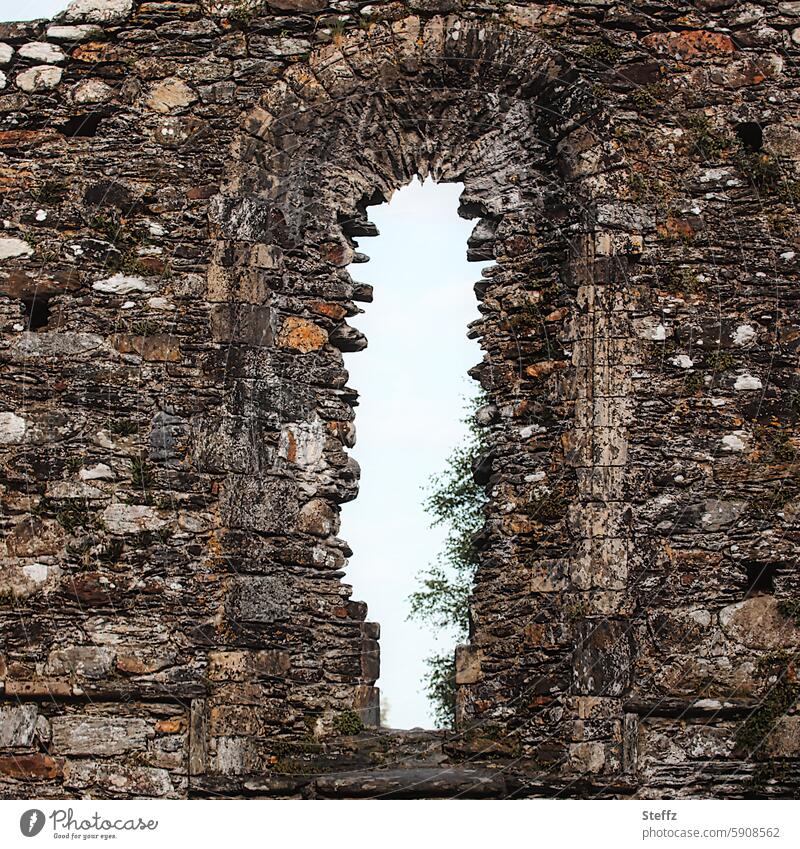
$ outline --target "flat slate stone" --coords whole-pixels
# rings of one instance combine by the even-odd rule
[[[446,798],[503,798],[506,789],[504,775],[499,771],[480,769],[429,767],[356,772],[342,775],[328,775],[317,778],[314,786],[319,795],[329,797]]]

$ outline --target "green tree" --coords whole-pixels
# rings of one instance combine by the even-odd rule
[[[431,476],[423,506],[433,519],[430,525],[446,527],[445,543],[435,563],[417,575],[421,587],[409,596],[410,608],[409,618],[424,622],[437,630],[455,630],[459,641],[466,640],[468,633],[468,603],[479,558],[473,541],[483,524],[486,496],[483,489],[473,480],[472,461],[486,449],[487,440],[486,431],[476,424],[475,412],[486,398],[481,394],[466,404],[467,413],[463,419],[467,432],[463,443],[451,452],[441,473]],[[453,651],[434,654],[427,658],[426,692],[432,704],[437,722],[441,727],[452,727],[455,708],[455,674]]]

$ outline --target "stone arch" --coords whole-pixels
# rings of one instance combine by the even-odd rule
[[[625,463],[625,414],[631,334],[623,297],[627,263],[641,252],[643,222],[618,201],[628,175],[603,106],[569,61],[542,39],[497,24],[411,17],[352,33],[295,65],[244,115],[226,182],[210,206],[210,227],[217,246],[209,274],[214,338],[231,353],[254,333],[270,343],[270,371],[278,366],[309,399],[303,409],[280,409],[278,461],[270,470],[238,468],[229,476],[222,499],[223,547],[231,563],[253,555],[251,534],[273,534],[288,524],[301,561],[317,558],[341,566],[349,551],[338,535],[338,504],[356,497],[358,470],[344,449],[353,446],[353,402],[340,352],[360,350],[367,342],[347,321],[371,289],[353,280],[345,267],[360,260],[355,237],[371,232],[366,212],[418,174],[464,183],[461,213],[479,219],[469,243],[471,258],[496,262],[475,287],[484,317],[470,327],[487,354],[472,371],[492,400],[480,414],[492,433],[492,449],[477,471],[491,493],[472,608],[472,641],[457,652],[458,731],[464,741],[501,727],[509,748],[523,747],[528,756],[565,761],[566,697],[578,691],[610,696],[617,709],[629,675],[630,642],[622,621],[626,578],[624,529],[597,535],[593,527],[624,512],[618,469]],[[377,626],[362,622],[366,607],[350,602],[336,612],[311,588],[327,621],[311,639],[352,658],[353,634],[361,638],[359,662],[294,695],[330,723],[343,711],[356,710],[369,725],[377,722]],[[279,579],[236,577],[228,587],[227,615],[239,626],[277,602],[276,618],[295,617],[296,593]],[[247,427],[254,400],[242,401],[242,387],[258,379],[259,362],[235,363],[226,361],[226,409],[235,432]],[[613,672],[596,675],[597,653],[574,651],[597,633],[619,663]],[[565,767],[584,772],[586,760],[620,760],[619,741],[608,738]],[[599,618],[584,630],[564,616],[570,607]],[[258,769],[258,756],[240,752],[237,772]],[[240,452],[240,431],[223,444],[223,454]],[[325,592],[350,594],[335,581]]]

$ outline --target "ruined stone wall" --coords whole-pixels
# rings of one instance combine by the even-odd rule
[[[0,555],[0,793],[5,797],[140,796],[777,796],[797,793],[800,732],[795,656],[800,640],[797,477],[797,298],[800,2],[656,2],[625,6],[604,0],[552,4],[419,0],[409,3],[297,0],[231,4],[79,0],[56,21],[0,25],[0,490],[3,531]],[[350,551],[339,535],[339,504],[356,497],[355,401],[341,354],[366,347],[354,318],[373,293],[360,274],[357,238],[374,232],[367,213],[417,174],[465,184],[460,213],[477,221],[467,253],[483,266],[475,290],[482,317],[468,329],[486,353],[472,371],[491,401],[477,413],[491,449],[474,466],[489,496],[467,646],[457,649],[458,725],[452,733],[400,733],[378,728],[378,628],[342,580]]]

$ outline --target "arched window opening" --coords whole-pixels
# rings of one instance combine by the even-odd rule
[[[464,575],[457,576],[447,557],[452,529],[438,515],[423,503],[432,492],[431,476],[453,477],[453,449],[461,449],[456,462],[469,459],[464,450],[472,438],[463,412],[477,395],[477,385],[467,377],[467,371],[481,358],[477,344],[466,337],[467,325],[478,316],[472,284],[476,269],[466,261],[467,242],[475,224],[456,215],[462,185],[414,181],[393,196],[390,203],[370,208],[370,219],[381,235],[369,244],[368,281],[374,288],[374,301],[356,323],[369,340],[368,350],[346,357],[350,383],[360,394],[356,420],[358,440],[353,452],[361,467],[360,497],[343,508],[342,533],[354,551],[347,575],[358,597],[370,600],[370,618],[381,623],[381,687],[382,724],[394,727],[430,727],[447,724],[440,698],[430,697],[440,675],[452,676],[454,646],[467,635],[454,621],[463,618],[454,612],[449,627],[436,627],[430,614],[409,618],[414,606],[409,597],[423,589],[423,573],[430,569],[464,588]],[[359,235],[377,235],[365,222]]]

